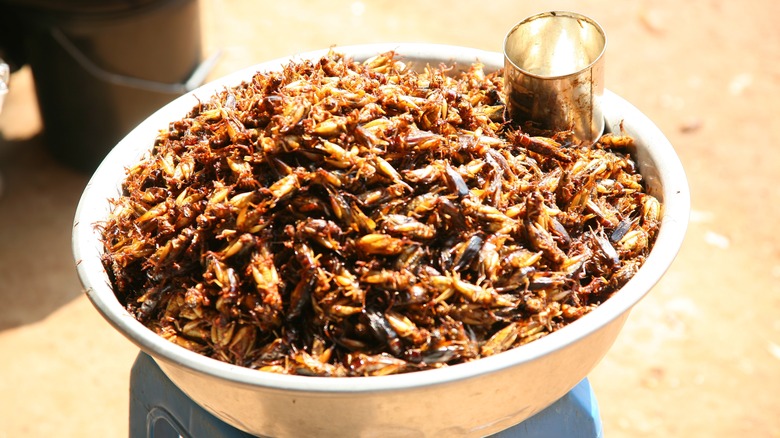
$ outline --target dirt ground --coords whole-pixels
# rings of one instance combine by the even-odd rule
[[[378,42],[432,42],[500,51],[505,32],[521,18],[544,9],[576,10],[597,19],[608,33],[606,87],[633,103],[660,127],[675,147],[686,170],[691,189],[693,210],[684,246],[666,276],[634,310],[616,344],[589,377],[598,398],[606,437],[780,437],[780,200],[780,26],[780,3],[769,0],[734,2],[719,0],[679,2],[675,0],[518,2],[503,0],[484,2],[448,1],[320,1],[256,2],[249,0],[200,0],[205,51],[224,50],[211,78],[269,59],[328,46]],[[129,371],[138,350],[102,320],[81,291],[70,250],[70,230],[75,207],[89,176],[56,163],[44,148],[31,74],[26,67],[13,75],[10,94],[0,117],[0,303],[0,438],[35,436],[127,436]]]

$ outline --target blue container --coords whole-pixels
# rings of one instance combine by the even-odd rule
[[[170,381],[149,355],[140,352],[131,371],[130,406],[130,438],[202,437],[221,438],[243,438],[252,436],[229,425],[209,413],[194,402]],[[567,394],[549,407],[519,424],[491,436],[490,438],[546,438],[555,437],[578,438],[603,438],[602,425],[597,402],[588,380],[584,379]]]

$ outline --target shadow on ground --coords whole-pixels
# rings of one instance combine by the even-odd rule
[[[71,234],[72,222],[80,195],[88,180],[88,176],[69,169],[54,161],[44,143],[43,136],[39,133],[29,138],[9,140],[0,138],[0,304],[0,331],[39,321],[80,295],[81,290],[71,252]]]

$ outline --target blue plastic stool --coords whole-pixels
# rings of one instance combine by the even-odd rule
[[[130,438],[167,438],[172,437],[195,438],[205,437],[212,438],[243,438],[252,436],[225,423],[206,411],[194,402],[169,380],[150,356],[140,352],[131,371],[130,392]],[[597,401],[588,380],[585,379],[563,397],[543,411],[519,424],[496,434],[491,438],[547,438],[551,437],[582,438],[602,438],[602,428]]]

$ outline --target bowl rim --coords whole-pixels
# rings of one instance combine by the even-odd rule
[[[623,288],[591,312],[559,330],[532,342],[496,355],[461,364],[435,369],[385,376],[353,377],[313,377],[262,372],[212,359],[176,345],[148,329],[125,310],[114,295],[99,257],[102,252],[96,223],[108,213],[107,197],[116,196],[127,165],[138,161],[151,147],[154,136],[170,122],[186,113],[198,102],[194,99],[206,100],[218,90],[238,84],[256,72],[279,69],[293,60],[316,59],[333,50],[361,60],[393,49],[401,58],[424,59],[428,62],[481,62],[490,68],[500,68],[504,61],[501,53],[457,46],[419,43],[389,43],[333,47],[275,59],[245,68],[210,82],[170,102],[138,125],[111,150],[89,180],[77,206],[73,225],[72,248],[78,274],[86,294],[94,306],[111,325],[153,358],[238,385],[298,392],[343,394],[361,392],[394,391],[438,385],[474,378],[532,361],[553,353],[588,336],[627,312],[647,294],[671,265],[681,246],[687,227],[690,204],[689,186],[682,165],[672,146],[657,126],[632,105],[609,90],[605,90],[603,99],[607,129],[617,131],[624,119],[639,122],[644,127],[643,136],[651,138],[653,147],[646,149],[662,183],[663,215],[656,243],[639,271]]]

